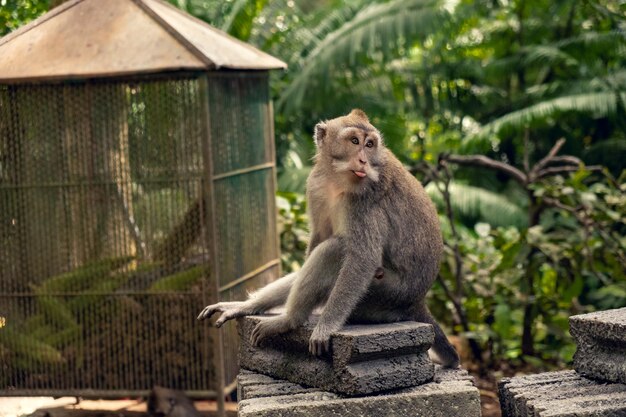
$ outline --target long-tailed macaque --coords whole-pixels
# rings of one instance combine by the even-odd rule
[[[222,313],[215,323],[218,328],[226,321],[238,317],[260,313],[285,303],[285,312],[259,323],[252,333],[252,342],[257,345],[270,335],[283,333],[302,325],[317,306],[324,306],[310,339],[309,350],[316,356],[329,350],[329,336],[347,323],[378,323],[411,320],[433,324],[435,336],[433,349],[444,366],[457,368],[460,358],[425,305],[425,296],[437,276],[443,249],[443,243],[435,208],[421,185],[384,145],[380,132],[372,125],[363,110],[354,109],[349,115],[318,123],[315,128],[314,137],[317,148],[314,167],[307,181],[307,194],[310,217],[311,236],[306,259],[301,269],[266,286],[242,302],[225,302],[207,306],[197,319],[207,319],[217,312]]]

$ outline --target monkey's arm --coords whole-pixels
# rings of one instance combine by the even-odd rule
[[[208,319],[214,314],[218,312],[222,313],[215,323],[215,327],[220,327],[226,321],[239,317],[261,313],[277,306],[284,304],[295,279],[298,273],[291,273],[267,285],[251,295],[247,301],[241,302],[223,302],[207,306],[203,310],[198,316],[198,320]]]
[[[368,223],[368,218],[377,219],[385,219],[384,213],[377,213],[370,216],[360,216],[363,220],[352,221],[348,231],[345,255],[338,277],[310,339],[309,350],[317,356],[329,350],[329,341],[331,333],[338,331],[343,326],[367,291],[377,270],[382,263],[383,247],[384,243],[383,236],[387,236],[387,227],[384,222]]]

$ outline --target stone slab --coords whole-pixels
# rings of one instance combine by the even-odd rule
[[[609,417],[626,416],[626,385],[615,383],[603,383],[583,377],[574,371],[558,371],[504,379],[499,384],[499,396],[503,417]]]
[[[574,316],[570,317],[570,332],[577,344],[577,348],[574,358],[574,367],[577,372],[591,378],[614,382],[626,383],[626,308],[621,308]]]
[[[320,391],[319,389],[306,387],[283,380],[276,379],[271,377],[242,369],[237,378],[237,396],[238,400],[262,397],[269,397],[282,395],[307,393]]]
[[[302,393],[296,388],[278,396],[242,396],[239,402],[239,417],[316,417],[320,416],[365,417],[393,416],[422,417],[449,417],[453,416],[480,417],[480,402],[479,391],[473,386],[471,377],[463,370],[445,370],[437,366],[434,379],[441,382],[432,382],[418,386],[394,391],[383,394],[360,397],[347,397],[333,393],[322,391]],[[247,375],[239,374],[238,383],[245,383],[250,388],[254,387]],[[275,380],[276,384],[291,384],[286,381]],[[262,391],[261,384],[258,390],[253,391],[249,390],[248,393],[257,393]]]
[[[239,319],[240,351],[240,363],[241,367],[296,383],[346,395],[362,395],[421,384],[431,381],[434,375],[434,366],[427,353],[434,339],[432,326],[422,323],[410,322],[370,325],[349,325],[331,336],[331,353],[319,358],[312,356],[308,351],[309,339],[316,320],[292,332],[270,338],[260,347],[254,347],[250,342],[250,335],[257,323],[268,318],[267,316],[252,316]]]

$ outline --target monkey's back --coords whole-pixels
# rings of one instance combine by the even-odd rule
[[[428,290],[437,276],[443,252],[443,242],[437,213],[434,205],[422,186],[404,167],[401,163],[391,152],[387,151],[383,177],[381,177],[379,194],[381,207],[385,212],[390,232],[384,246],[384,266],[398,272],[409,286],[417,286],[409,290],[424,294]]]

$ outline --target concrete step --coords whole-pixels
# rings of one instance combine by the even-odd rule
[[[499,384],[499,395],[503,417],[609,417],[626,416],[626,385],[615,383],[603,383],[586,378],[573,371],[560,371],[503,379]]]
[[[577,344],[577,348],[574,358],[574,367],[577,372],[588,377],[606,381],[626,383],[626,308],[622,308],[579,315],[570,317],[570,332]]]
[[[387,392],[383,394],[358,397],[348,397],[317,389],[312,389],[283,380],[272,378],[249,371],[243,370],[238,377],[239,407],[239,417],[309,417],[328,416],[357,417],[403,416],[444,417],[456,416],[471,417],[480,417],[480,402],[479,391],[473,386],[471,377],[463,370],[447,370],[437,366],[433,382],[413,387]]]
[[[266,316],[250,316],[238,320],[240,340],[240,367],[295,383],[345,395],[362,395],[422,384],[433,380],[434,366],[427,353],[434,339],[432,326],[423,323],[409,322],[369,325],[348,325],[331,337],[331,353],[319,358],[312,356],[308,351],[309,339],[316,320],[292,332],[270,338],[260,347],[254,347],[250,342],[250,335],[256,324],[269,318]]]

